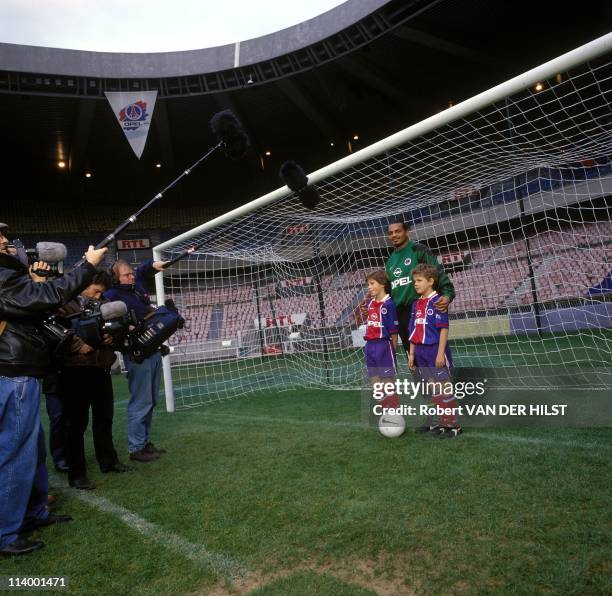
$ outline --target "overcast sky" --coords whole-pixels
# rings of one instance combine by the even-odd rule
[[[248,39],[271,33],[311,18],[343,3],[343,0],[143,0],[0,0],[0,42],[98,51],[139,52],[174,51],[210,47]]]

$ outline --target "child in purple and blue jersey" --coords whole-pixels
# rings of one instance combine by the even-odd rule
[[[366,277],[368,285],[368,293],[371,299],[368,305],[368,312],[366,333],[364,337],[366,341],[365,352],[365,359],[369,377],[376,381],[395,377],[396,371],[395,353],[398,334],[398,325],[396,307],[386,290],[387,280],[385,272],[381,270],[372,273]]]
[[[412,370],[418,369],[421,377],[424,381],[432,381],[436,383],[443,383],[450,381],[453,366],[451,353],[448,343],[449,323],[448,314],[437,309],[436,304],[440,296],[435,290],[438,280],[438,271],[434,266],[427,264],[418,264],[412,272],[414,288],[419,298],[413,302],[409,330],[409,365]],[[440,424],[430,428],[430,432],[445,437],[454,437],[462,432],[455,414],[440,416]],[[457,404],[454,395],[433,395],[433,403],[443,409],[456,408]]]

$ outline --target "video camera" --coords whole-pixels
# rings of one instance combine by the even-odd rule
[[[128,312],[127,305],[123,301],[104,302],[89,300],[83,307],[81,312],[69,317],[74,333],[93,348],[101,348],[104,344],[104,335],[109,334],[113,340],[109,347],[120,352],[130,352],[130,327],[134,328],[139,324],[133,311]]]
[[[37,269],[32,271],[37,275],[41,277],[61,277],[64,272],[64,261],[67,255],[67,249],[64,244],[52,242],[41,242],[37,243],[36,248],[25,248],[21,240],[15,239],[10,247],[14,249],[17,257],[28,268],[38,261],[43,261],[50,266],[50,270]]]
[[[151,311],[141,322],[137,321],[134,311],[128,312],[127,307],[124,302],[118,301],[102,303],[92,300],[87,302],[80,313],[70,317],[74,331],[85,342],[93,347],[98,348],[105,345],[103,338],[106,333],[114,339],[109,347],[128,355],[135,362],[140,363],[157,351],[161,349],[164,356],[164,348],[163,344],[171,335],[184,326],[184,320],[178,312],[172,300],[167,300],[165,306],[161,306]]]
[[[163,345],[165,341],[171,337],[177,330],[183,328],[185,321],[178,311],[172,299],[167,299],[165,305],[160,306],[150,312],[130,335],[130,356],[135,362],[140,363],[155,352],[161,348],[163,356],[168,354],[168,347]]]

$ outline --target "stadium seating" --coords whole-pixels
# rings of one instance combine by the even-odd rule
[[[540,302],[581,297],[589,295],[589,289],[602,282],[610,272],[612,252],[612,223],[581,223],[561,231],[550,231],[531,236],[529,240],[535,278],[536,291]],[[527,263],[526,243],[522,240],[506,243],[491,238],[486,245],[482,239],[477,245],[461,248],[470,251],[471,261],[469,266],[450,274],[458,293],[452,306],[454,312],[502,308],[531,304],[533,297]],[[317,293],[282,297],[276,297],[276,284],[270,283],[259,288],[261,317],[272,318],[272,309],[277,316],[306,312],[313,326],[343,324],[354,321],[357,306],[365,292],[365,275],[373,269],[370,263],[357,263],[357,269],[334,275],[322,275],[321,282],[325,304],[325,321],[321,320]],[[237,337],[239,331],[252,328],[258,314],[253,284],[244,284],[202,290],[192,289],[174,297],[188,321],[184,333],[176,335],[173,341],[186,343],[210,339],[212,307],[223,304],[223,319],[218,330],[220,339]],[[53,239],[66,244],[68,248],[67,266],[71,266],[83,253],[92,237],[82,234],[56,234]],[[36,233],[22,236],[25,246],[34,246],[39,237]]]
[[[537,296],[539,302],[581,297],[587,295],[588,289],[603,279],[611,268],[611,223],[606,222],[594,224],[579,224],[561,232],[557,231],[544,232],[529,238]],[[458,293],[452,307],[456,311],[487,309],[529,304],[533,301],[528,269],[526,243],[522,240],[497,245],[473,251],[471,267],[451,274]]]
[[[546,302],[587,296],[591,287],[601,282],[610,273],[612,252],[612,224],[606,222],[580,224],[566,230],[540,233],[529,238],[538,302]],[[452,312],[499,309],[530,304],[533,298],[524,239],[507,243],[492,239],[486,247],[482,241],[475,247],[460,247],[470,251],[471,261],[465,268],[451,273],[451,278],[457,290]],[[365,275],[374,269],[369,262],[367,266],[335,275],[322,275],[321,282],[325,306],[325,322],[321,318],[317,292],[277,298],[275,283],[268,283],[259,289],[259,307],[262,318],[272,319],[273,310],[277,317],[306,312],[311,326],[327,326],[355,322],[359,303],[365,294]],[[174,341],[188,342],[209,339],[211,314],[215,305],[223,305],[223,320],[219,330],[219,339],[237,338],[242,331],[253,329],[257,316],[257,304],[253,285],[244,284],[199,290],[189,290],[174,298],[187,317],[186,331]]]

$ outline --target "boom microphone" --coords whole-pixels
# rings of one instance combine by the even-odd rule
[[[171,266],[177,262],[190,254],[200,247],[196,245],[197,246],[193,246],[176,256],[172,259],[166,262],[166,263],[163,267],[164,270]]]
[[[284,162],[281,166],[279,174],[282,182],[288,186],[292,191],[296,192],[303,206],[312,210],[317,206],[320,200],[320,196],[316,187],[314,184],[308,185],[308,178],[301,166],[294,161],[289,160]]]
[[[128,311],[125,303],[121,301],[112,301],[100,305],[100,313],[104,321],[112,320],[126,315]]]
[[[212,147],[191,166],[185,170],[136,212],[125,220],[94,247],[98,249],[108,246],[113,241],[130,225],[136,221],[138,217],[158,201],[164,197],[165,193],[175,186],[185,177],[191,174],[192,170],[205,161],[218,150],[222,148],[227,156],[233,159],[240,159],[246,154],[249,143],[249,139],[240,122],[230,110],[224,110],[214,115],[210,122],[211,127],[218,140],[217,144]],[[84,257],[76,263],[74,267],[78,267],[85,261]]]
[[[36,250],[39,260],[43,261],[49,264],[55,264],[64,260],[67,255],[67,249],[64,244],[52,242],[39,242],[36,246]]]
[[[215,114],[211,119],[210,124],[212,131],[222,145],[226,155],[232,159],[237,160],[245,156],[249,143],[248,137],[241,124],[234,114],[229,110],[224,110]]]

